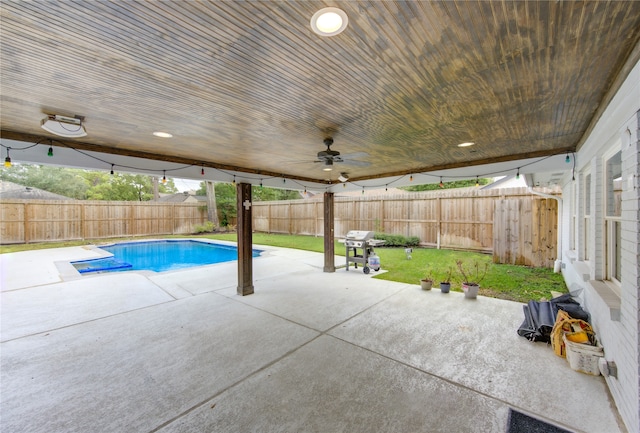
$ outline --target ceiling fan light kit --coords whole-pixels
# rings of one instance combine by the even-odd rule
[[[341,172],[338,178],[343,183],[348,181],[349,179],[349,177],[347,173]]]
[[[83,118],[79,116],[74,117],[70,117],[58,115],[48,115],[48,117],[42,120],[41,128],[55,135],[71,138],[82,137],[86,136],[87,133],[83,125]]]

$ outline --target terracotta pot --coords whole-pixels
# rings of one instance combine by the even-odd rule
[[[462,289],[466,298],[471,299],[473,299],[477,298],[478,293],[479,289],[479,285],[475,284],[462,283]]]

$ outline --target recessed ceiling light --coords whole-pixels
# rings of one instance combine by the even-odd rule
[[[461,147],[467,147],[472,146],[476,143],[472,142],[466,142],[459,144],[456,146]]]
[[[152,133],[154,134],[153,135],[158,137],[165,138],[169,138],[173,137],[173,135],[167,132],[157,131]]]
[[[338,8],[332,7],[329,7],[318,10],[313,16],[310,23],[313,31],[322,36],[333,36],[342,32],[348,26],[348,18],[345,12]]]

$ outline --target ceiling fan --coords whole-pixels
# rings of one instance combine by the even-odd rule
[[[323,163],[323,171],[331,171],[334,163],[342,163],[355,166],[365,167],[370,165],[370,162],[357,160],[359,158],[363,158],[369,155],[365,152],[359,152],[345,155],[341,155],[340,151],[333,150],[329,147],[334,143],[333,138],[328,137],[324,139],[324,143],[327,147],[327,149],[317,153],[317,162]]]

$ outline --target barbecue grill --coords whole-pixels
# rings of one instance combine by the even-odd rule
[[[363,264],[363,273],[368,274],[372,268],[377,272],[380,268],[380,263],[379,258],[374,251],[374,247],[382,245],[386,241],[373,239],[374,235],[374,231],[366,231],[352,230],[347,233],[345,239],[340,239],[339,242],[344,243],[346,250],[346,270],[349,271],[349,262],[354,263],[354,266],[357,270],[358,264]]]

